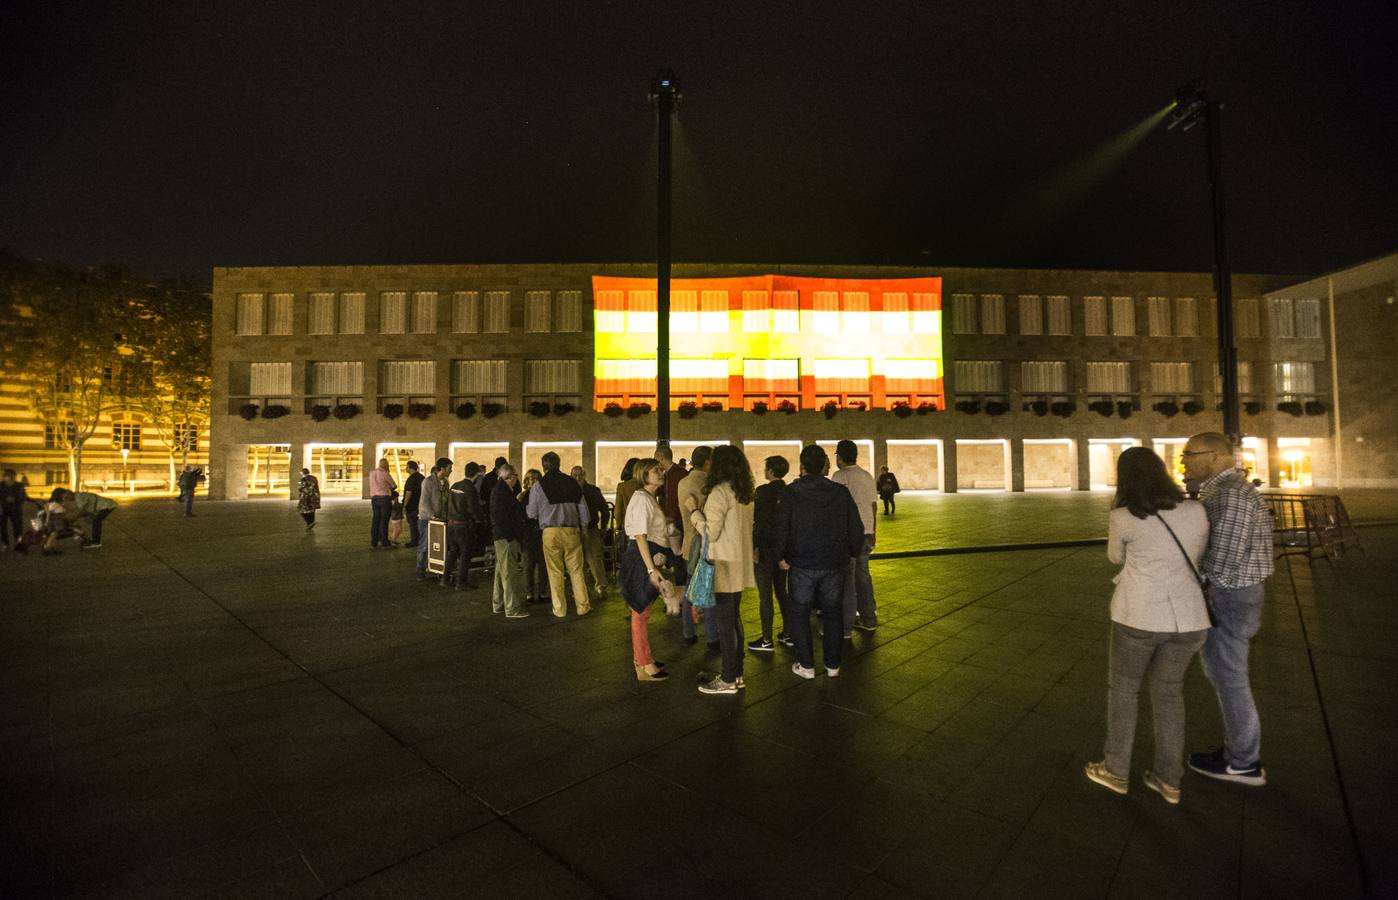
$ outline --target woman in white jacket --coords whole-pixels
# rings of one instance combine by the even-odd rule
[[[1123,565],[1111,601],[1111,631],[1105,760],[1086,764],[1087,778],[1122,795],[1128,792],[1130,764],[1141,686],[1149,678],[1155,737],[1154,769],[1144,772],[1144,784],[1172,804],[1178,804],[1183,770],[1184,703],[1182,685],[1190,663],[1203,644],[1210,621],[1197,570],[1209,539],[1209,524],[1203,505],[1188,499],[1169,476],[1161,459],[1150,449],[1134,447],[1123,452],[1118,461],[1116,494],[1109,520],[1108,555],[1110,562]]]
[[[754,478],[745,454],[736,446],[724,445],[715,448],[709,468],[703,509],[698,509],[693,497],[686,500],[687,511],[698,535],[708,539],[709,558],[715,565],[714,580],[715,607],[707,614],[716,616],[722,668],[719,676],[699,686],[700,693],[734,694],[742,686],[743,658],[740,619],[740,600],[744,590],[755,585],[753,545]]]

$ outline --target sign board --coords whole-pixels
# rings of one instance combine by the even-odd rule
[[[428,521],[427,530],[427,571],[432,574],[439,575],[445,574],[447,549],[447,526],[445,520],[433,518]]]

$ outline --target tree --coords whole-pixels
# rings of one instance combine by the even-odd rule
[[[32,409],[53,429],[55,443],[68,452],[71,485],[81,486],[83,447],[92,438],[104,413],[123,406],[146,375],[129,337],[141,330],[143,303],[132,294],[130,281],[122,270],[110,268],[86,273],[59,264],[28,260],[0,251],[0,354],[5,375],[26,385]]]
[[[152,286],[144,296],[140,332],[135,344],[141,363],[141,379],[131,404],[142,413],[168,451],[170,490],[176,490],[176,455],[182,470],[200,434],[207,430],[211,408],[211,300],[207,292],[196,290],[176,281]]]

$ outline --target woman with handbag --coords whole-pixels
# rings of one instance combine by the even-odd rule
[[[668,677],[663,664],[653,660],[648,633],[649,612],[665,584],[659,565],[673,563],[673,556],[668,544],[667,523],[657,495],[664,485],[664,472],[656,459],[648,458],[636,462],[632,476],[640,486],[629,499],[625,511],[624,532],[628,538],[620,564],[620,583],[622,595],[631,609],[631,632],[634,670],[638,681],[660,681]]]
[[[711,460],[704,492],[707,496],[702,511],[692,497],[686,500],[686,510],[714,565],[714,604],[723,670],[719,676],[699,686],[699,691],[708,694],[733,694],[742,686],[743,659],[740,617],[740,600],[744,590],[755,586],[753,550],[754,499],[755,489],[751,468],[743,451],[732,444],[715,447]]]
[[[1161,458],[1148,448],[1132,447],[1120,454],[1117,469],[1117,490],[1109,520],[1108,555],[1110,562],[1123,565],[1112,598],[1105,760],[1086,764],[1085,776],[1120,795],[1128,793],[1131,756],[1141,687],[1149,679],[1155,741],[1154,769],[1144,772],[1144,784],[1171,804],[1180,803],[1185,715],[1182,685],[1189,664],[1203,645],[1210,620],[1197,567],[1209,540],[1209,524],[1203,505],[1188,499],[1170,477]]]

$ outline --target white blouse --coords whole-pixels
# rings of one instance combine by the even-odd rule
[[[1202,591],[1195,575],[1165,525],[1155,515],[1139,520],[1126,507],[1111,510],[1107,548],[1109,560],[1124,567],[1113,580],[1116,586],[1111,602],[1111,621],[1144,631],[1177,633],[1202,630],[1210,627]],[[1209,523],[1203,506],[1196,501],[1184,500],[1176,508],[1160,512],[1197,568],[1209,540]]]
[[[644,533],[649,541],[661,546],[668,546],[667,521],[657,499],[649,491],[639,490],[628,501],[625,514],[624,531],[628,538]]]

